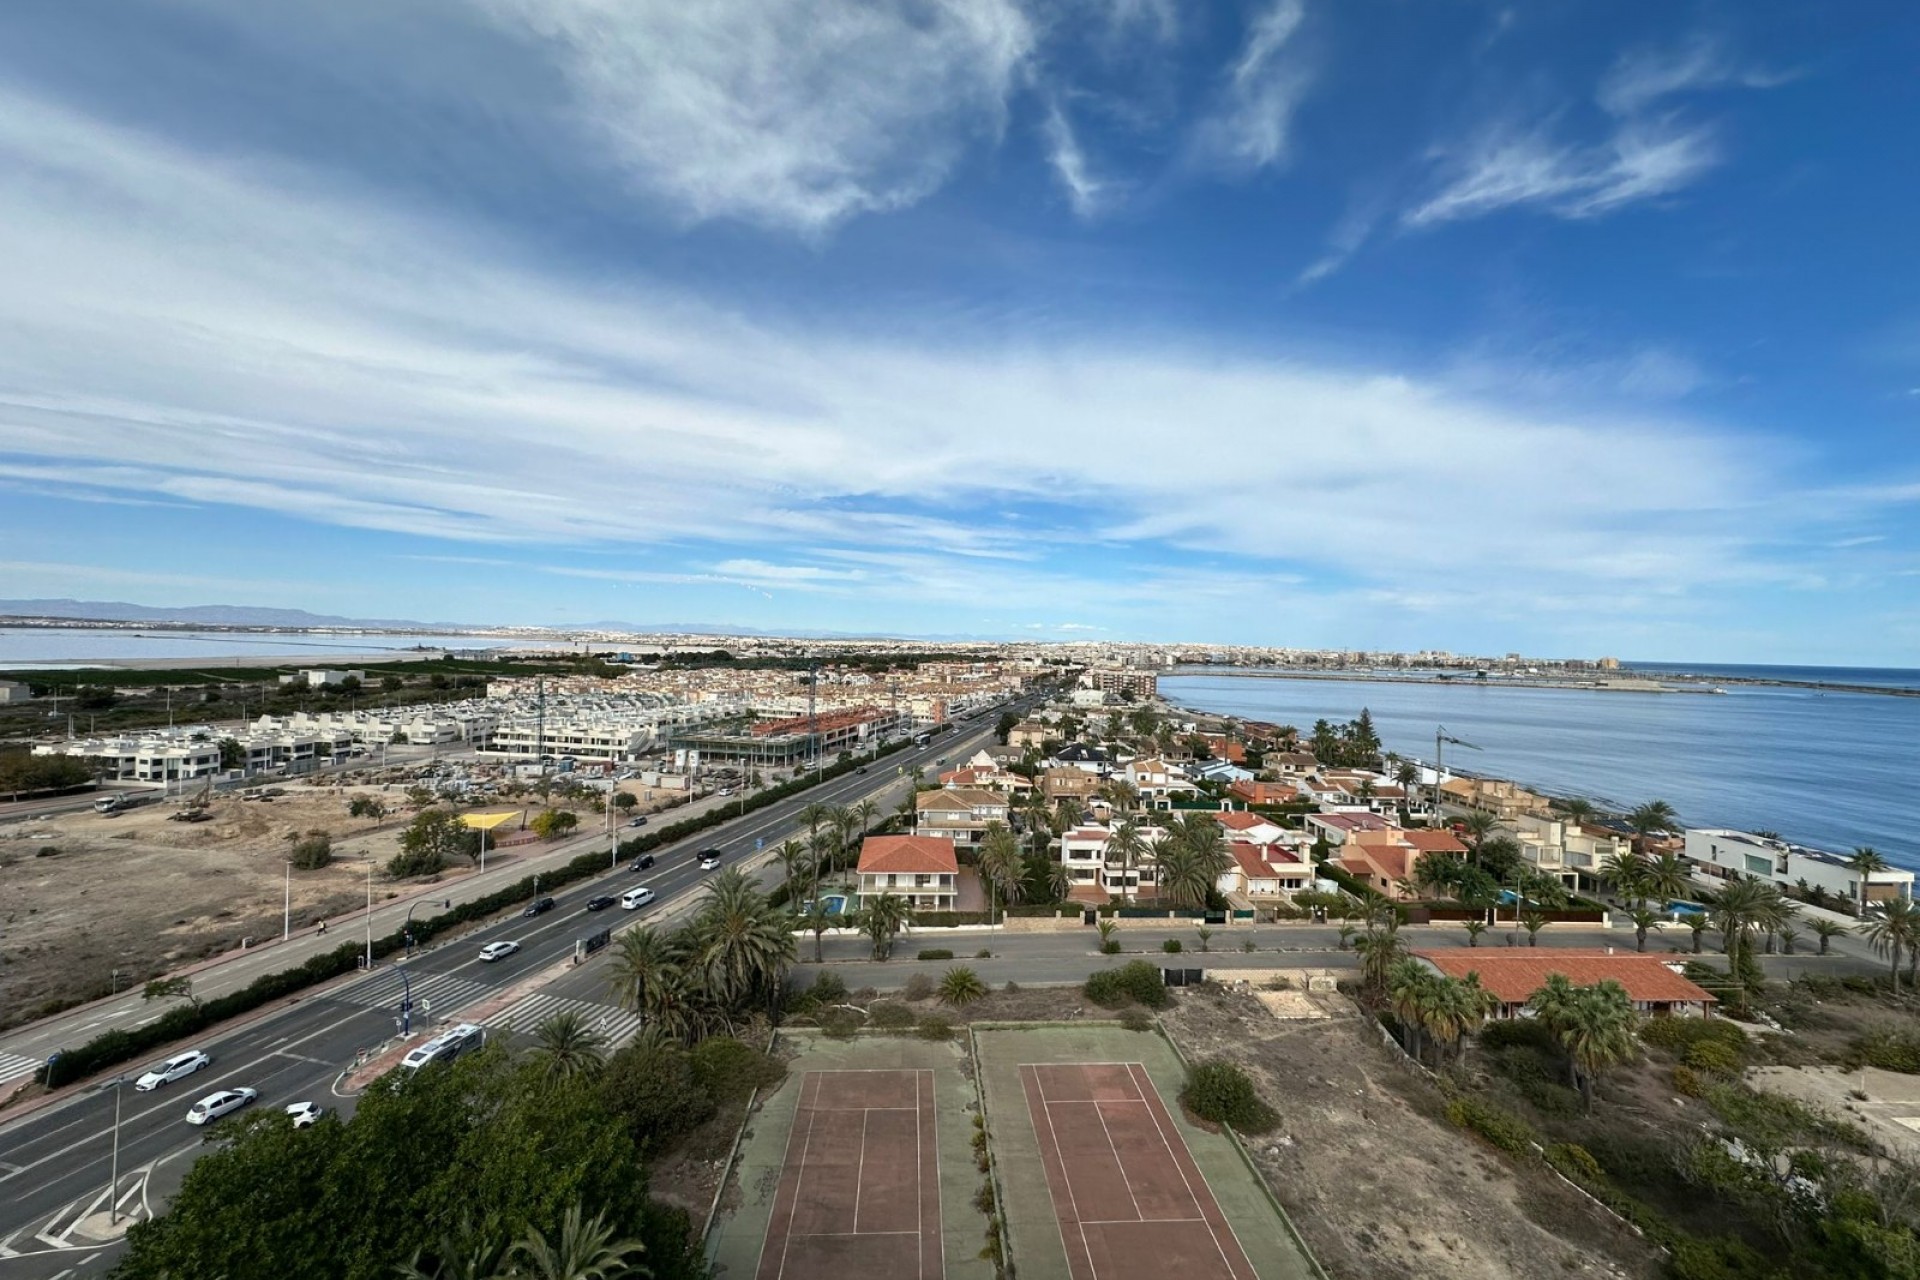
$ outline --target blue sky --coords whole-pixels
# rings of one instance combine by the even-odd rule
[[[359,616],[561,624],[607,619],[920,634],[1129,639],[1908,665],[1920,642],[1920,320],[1913,233],[1920,21],[1897,5],[1268,0],[1207,6],[1164,0],[704,0],[700,4],[565,0],[180,0],[100,6],[21,0],[0,13],[0,596],[291,606]]]

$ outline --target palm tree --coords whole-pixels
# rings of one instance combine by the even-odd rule
[[[1698,955],[1702,953],[1703,934],[1709,926],[1709,919],[1705,913],[1697,912],[1689,912],[1685,922],[1691,932],[1692,938],[1692,954]]]
[[[789,839],[782,842],[775,850],[775,856],[782,869],[782,876],[791,902],[808,871],[806,850],[797,840]]]
[[[596,1073],[603,1064],[607,1042],[605,1037],[588,1025],[584,1015],[576,1010],[564,1010],[548,1017],[536,1026],[534,1034],[537,1043],[532,1052],[544,1065],[547,1079],[558,1080]]]
[[[1648,861],[1639,853],[1631,849],[1608,856],[1602,864],[1600,875],[1615,887],[1616,891],[1639,907],[1644,907],[1648,894]]]
[[[1819,939],[1818,955],[1828,955],[1832,938],[1848,933],[1847,927],[1835,921],[1821,917],[1811,920],[1809,928]]]
[[[813,934],[815,942],[815,964],[823,963],[823,938],[824,932],[837,926],[838,916],[818,897],[809,902],[797,917],[798,922]]]
[[[1102,918],[1097,920],[1096,926],[1101,945],[1103,951],[1113,940],[1114,935],[1117,931],[1117,925],[1110,919]]]
[[[1349,948],[1358,929],[1350,923],[1342,922],[1337,929],[1339,939],[1339,949],[1343,951]]]
[[[1219,876],[1233,864],[1220,824],[1206,813],[1193,813],[1176,817],[1156,853],[1159,880],[1163,891],[1175,901],[1191,907],[1201,907],[1216,888]]]
[[[584,1223],[577,1203],[566,1210],[558,1240],[551,1242],[535,1228],[513,1247],[507,1276],[539,1280],[613,1280],[617,1278],[650,1276],[652,1272],[635,1260],[645,1249],[640,1240],[614,1240],[614,1231],[599,1213]]]
[[[1663,915],[1644,906],[1640,906],[1627,913],[1635,928],[1636,951],[1645,952],[1648,929],[1664,929],[1665,923]]]
[[[1799,931],[1793,924],[1789,923],[1781,926],[1778,932],[1780,940],[1782,955],[1793,955],[1795,943],[1799,935]]]
[[[1866,909],[1868,884],[1871,875],[1889,870],[1888,860],[1869,845],[1856,848],[1845,864],[1858,876],[1858,897],[1859,913],[1864,917]]]
[[[668,973],[677,967],[671,944],[667,936],[650,926],[622,932],[615,937],[606,981],[611,994],[622,1008],[646,1016],[652,1012],[654,991]]]
[[[1130,818],[1124,818],[1113,825],[1106,847],[1105,862],[1110,867],[1118,864],[1122,872],[1122,887],[1130,891],[1135,882],[1132,874],[1137,864],[1150,849],[1138,824]]]
[[[1029,856],[1027,875],[1029,879],[1043,879],[1047,885],[1053,902],[1065,901],[1072,887],[1071,875],[1063,863],[1043,852]]]
[[[795,957],[795,944],[788,915],[768,903],[763,892],[736,866],[723,871],[709,885],[707,893],[685,930],[691,950],[690,966],[701,973],[705,986],[723,1003],[739,1009],[757,997],[771,1001],[779,996]]]
[[[1498,823],[1493,814],[1485,810],[1471,809],[1461,820],[1461,825],[1468,839],[1471,860],[1477,866],[1482,844],[1496,831]]]
[[[1417,1061],[1422,1057],[1421,1042],[1436,1004],[1434,989],[1440,979],[1421,962],[1411,957],[1404,957],[1395,961],[1387,976],[1386,993],[1391,1011],[1401,1027],[1408,1051]]]
[[[507,1243],[503,1239],[489,1235],[469,1216],[463,1216],[459,1225],[454,1231],[442,1235],[435,1251],[437,1264],[430,1272],[421,1266],[422,1250],[416,1249],[409,1261],[395,1268],[400,1280],[499,1280],[500,1260]]]
[[[1673,852],[1665,852],[1645,861],[1644,886],[1648,896],[1664,902],[1670,902],[1688,891],[1692,883],[1691,875],[1683,857]]]
[[[1560,806],[1568,821],[1576,825],[1581,825],[1593,819],[1597,812],[1595,806],[1583,797],[1572,797],[1561,801]]]
[[[911,907],[903,896],[888,893],[874,896],[864,904],[859,914],[861,931],[873,941],[873,959],[883,961],[889,958],[895,937],[911,920]]]
[[[1536,947],[1538,933],[1547,923],[1545,917],[1536,911],[1528,911],[1523,913],[1520,919],[1521,924],[1528,934],[1528,947]]]
[[[1897,898],[1887,901],[1882,915],[1857,927],[1879,954],[1891,956],[1890,982],[1896,995],[1900,989],[1900,970],[1903,956],[1920,941],[1920,914],[1910,899]]]
[[[987,886],[990,899],[997,889],[1003,903],[1009,906],[1017,904],[1023,893],[1022,877],[1024,868],[1017,839],[1005,824],[995,821],[989,823],[984,834],[978,856],[978,867],[981,877]]]
[[[1470,947],[1477,947],[1479,938],[1488,927],[1484,921],[1476,919],[1465,921],[1464,928],[1468,936]]]
[[[1575,986],[1565,975],[1554,973],[1528,1002],[1567,1056],[1571,1083],[1580,1091],[1590,1114],[1598,1077],[1607,1067],[1631,1057],[1636,1050],[1636,1015],[1625,989],[1612,979],[1587,987]]]
[[[1761,979],[1752,956],[1751,932],[1764,920],[1770,918],[1774,908],[1772,899],[1778,895],[1769,884],[1753,879],[1732,880],[1710,897],[1711,921],[1721,932],[1724,952],[1728,957],[1729,978],[1735,985],[1738,1007],[1744,1011],[1748,998],[1748,988]]]
[[[963,966],[954,966],[947,970],[937,987],[938,997],[942,1003],[958,1008],[972,1004],[986,997],[989,990],[973,969]]]
[[[1115,778],[1103,783],[1098,790],[1098,794],[1105,798],[1115,811],[1123,814],[1130,813],[1139,806],[1139,794],[1132,785],[1122,779]]]
[[[878,804],[871,798],[863,798],[850,808],[857,819],[859,832],[863,836],[872,829],[873,819],[878,811]]]
[[[1385,990],[1387,979],[1394,965],[1404,954],[1404,945],[1398,934],[1399,923],[1397,913],[1389,913],[1383,927],[1371,928],[1354,941],[1354,948],[1362,957],[1361,970],[1363,987],[1376,995]]]
[[[1471,971],[1462,979],[1450,981],[1444,987],[1445,1017],[1432,1022],[1443,1056],[1458,1046],[1462,1036],[1477,1033],[1500,1004],[1498,998],[1483,986],[1477,972]]]
[[[1677,821],[1677,816],[1671,805],[1664,801],[1656,799],[1645,803],[1632,810],[1627,817],[1628,826],[1643,838],[1659,832],[1671,831]]]

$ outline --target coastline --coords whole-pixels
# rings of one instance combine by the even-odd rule
[[[1530,678],[1384,674],[1377,671],[1316,671],[1187,665],[1161,673],[1169,677],[1346,681],[1398,685],[1427,685],[1484,689],[1559,689],[1584,692],[1713,695],[1725,694],[1723,686],[1736,685],[1912,698],[1920,697],[1920,689],[1823,681],[1802,681],[1774,678],[1675,674],[1658,678],[1630,674],[1592,679],[1540,677]]]

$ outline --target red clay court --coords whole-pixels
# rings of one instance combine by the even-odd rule
[[[1020,1073],[1073,1280],[1154,1280],[1171,1275],[1186,1280],[1258,1280],[1252,1266],[1142,1065],[1134,1063],[1020,1065]]]
[[[812,1071],[804,1077],[757,1272],[757,1280],[858,1280],[863,1277],[941,1279],[943,1273],[933,1074],[931,1069]]]

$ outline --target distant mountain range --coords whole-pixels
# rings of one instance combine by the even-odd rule
[[[0,599],[0,621],[50,620],[303,630],[319,628],[356,628],[435,633],[488,632],[491,627],[482,624],[360,618],[316,614],[304,610],[225,605],[154,607],[118,602],[65,599]],[[641,635],[681,635],[850,640],[871,639],[902,639],[926,642],[990,642],[1001,638],[968,635],[886,636],[870,633],[796,630],[782,631],[722,624],[673,622],[638,624],[622,621],[596,621],[547,626],[530,624],[528,628],[563,636],[585,632],[626,632]]]

